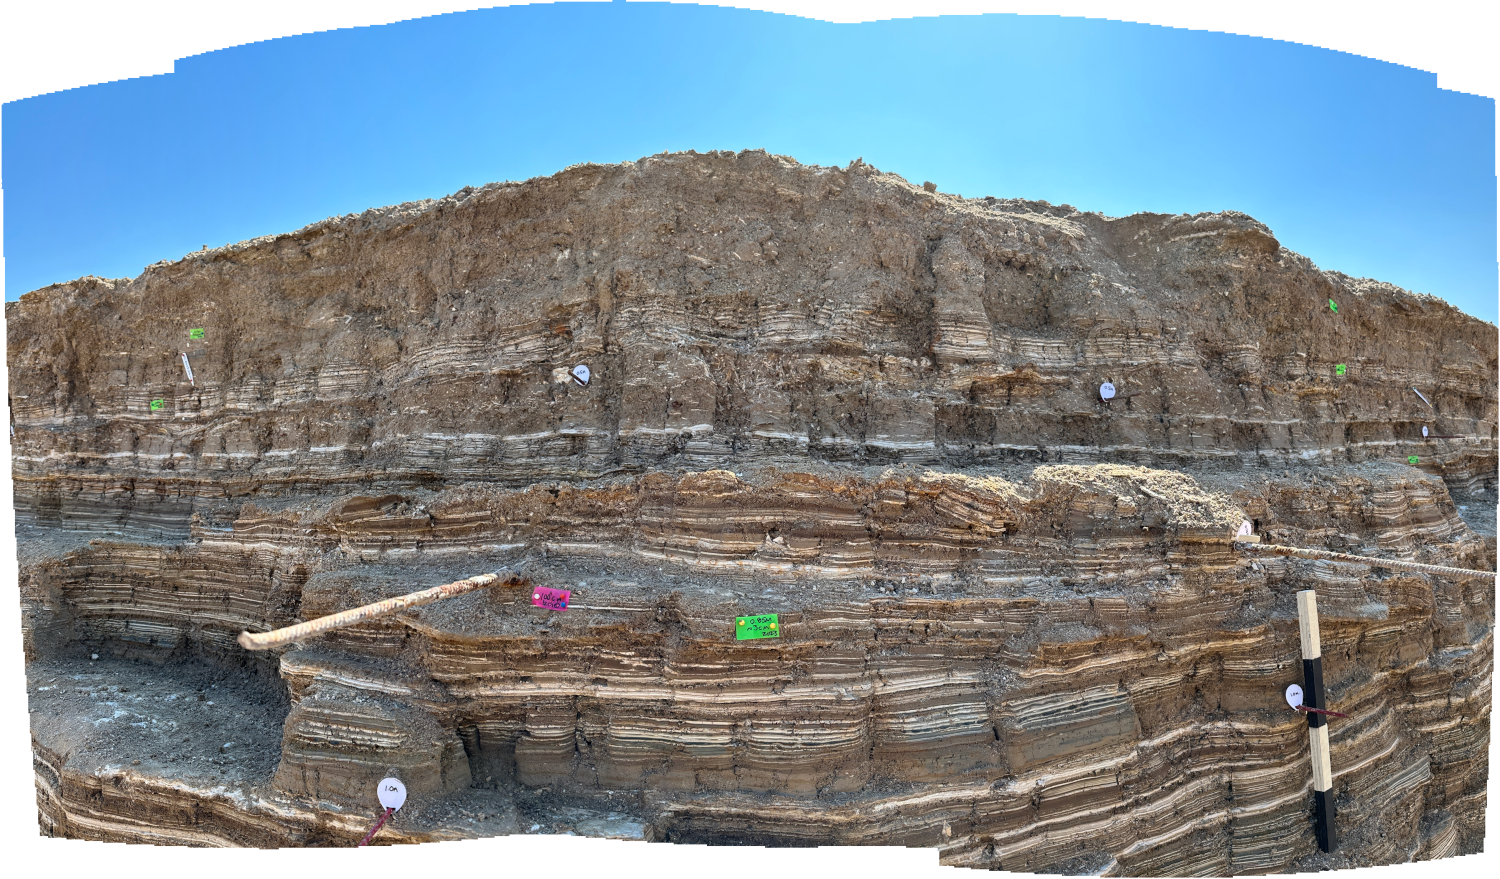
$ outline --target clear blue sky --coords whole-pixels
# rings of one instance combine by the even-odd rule
[[[854,158],[964,196],[1026,197],[1111,214],[1243,210],[1269,225],[1283,244],[1332,269],[1434,294],[1483,319],[1497,321],[1494,100],[1439,90],[1431,73],[1292,43],[1107,21],[990,15],[840,25],[754,11],[631,3],[551,5],[490,10],[274,40],[180,60],[170,75],[105,84],[8,103],[3,107],[6,297],[83,275],[132,277],[151,262],[382,205],[444,195],[464,186],[550,174],[576,162],[625,162],[660,151],[761,148],[808,163],[843,165]]]

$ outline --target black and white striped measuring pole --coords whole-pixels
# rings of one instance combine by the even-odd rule
[[[1318,712],[1327,710],[1321,659],[1320,638],[1315,593],[1312,589],[1297,592],[1297,598],[1304,679],[1304,704],[1317,711],[1307,711],[1315,801],[1315,821],[1317,841],[1321,852],[1332,852],[1337,845],[1334,823],[1334,809],[1327,715]]]

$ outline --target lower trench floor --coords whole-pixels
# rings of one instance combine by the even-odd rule
[[[372,802],[366,813],[287,796],[270,784],[278,762],[287,707],[267,684],[247,679],[244,672],[189,658],[162,665],[103,657],[40,661],[28,667],[28,691],[43,833],[48,831],[47,813],[56,811],[56,770],[118,788],[134,779],[151,779],[155,786],[176,789],[184,800],[222,801],[281,825],[288,845],[353,846],[382,811]],[[376,839],[380,842],[417,842],[527,834],[559,834],[625,840],[652,839],[652,826],[631,811],[626,795],[605,796],[585,805],[550,792],[507,783],[496,787],[470,787],[430,804],[411,802],[394,815]],[[68,834],[130,842],[167,841],[83,818]],[[218,844],[267,846],[267,841],[229,832],[219,835]],[[43,767],[42,749],[62,759],[63,766]]]
[[[273,684],[206,660],[191,658],[160,664],[90,655],[37,661],[27,669],[42,834],[125,842],[268,847],[353,847],[379,816],[379,807],[362,810],[286,796],[270,783],[279,758],[287,705]],[[377,845],[531,834],[558,834],[610,839],[720,844],[778,844],[776,839],[696,838],[654,821],[640,791],[603,792],[589,800],[508,782],[492,786],[467,788],[433,802],[407,804],[379,834]],[[145,824],[133,828],[118,805],[108,814],[79,814],[64,805],[58,791],[62,772],[74,781],[145,800],[160,799],[163,789],[181,803],[220,804],[219,814],[235,811],[246,821],[216,821],[213,808],[205,810],[199,833],[158,832]],[[1330,855],[1315,851],[1296,859],[1288,871],[1305,872],[1371,866],[1361,855],[1364,843],[1385,835],[1378,820],[1340,828],[1340,849]],[[1040,870],[1045,873],[1097,874],[1112,858],[1102,851]]]

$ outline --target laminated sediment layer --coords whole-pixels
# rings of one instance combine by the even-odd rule
[[[1483,834],[1493,653],[1494,583],[1236,553],[1226,539],[1244,518],[1276,543],[1494,570],[1496,331],[1435,299],[1317,269],[1244,214],[1110,218],[1041,203],[935,194],[859,163],[829,170],[752,152],[657,156],[357,215],[156,265],[132,281],[83,280],[34,292],[7,306],[21,586],[42,829],[60,836],[205,845],[333,845],[357,842],[375,780],[396,773],[412,794],[390,838],[414,841],[546,829],[673,841],[933,845],[950,864],[1119,875],[1230,874],[1397,862],[1479,850]],[[1281,698],[1301,677],[1294,592],[1318,590],[1329,705],[1352,716],[1331,725],[1342,851],[1329,860],[1313,843],[1305,722]],[[572,590],[567,612],[535,608],[524,588],[493,588],[252,656],[234,638],[517,563],[537,586]],[[777,613],[780,638],[736,641],[735,617]]]
[[[515,484],[784,460],[969,464],[1109,460],[1159,466],[1403,461],[1411,455],[1464,491],[1495,485],[1495,329],[1432,297],[1316,269],[1244,214],[1104,216],[1041,203],[932,194],[864,164],[820,169],[753,152],[662,156],[616,166],[579,166],[553,176],[340,218],[155,265],[133,280],[84,279],[34,292],[7,306],[17,506],[22,513],[65,525],[183,527],[195,501],[305,491],[336,484],[488,481]],[[566,374],[575,363],[592,367],[591,383],[580,388]],[[1111,380],[1119,395],[1106,405],[1096,389]]]

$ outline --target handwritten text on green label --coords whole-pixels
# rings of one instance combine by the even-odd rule
[[[766,638],[776,638],[780,636],[779,626],[776,614],[761,615],[736,618],[736,640],[744,640]]]

